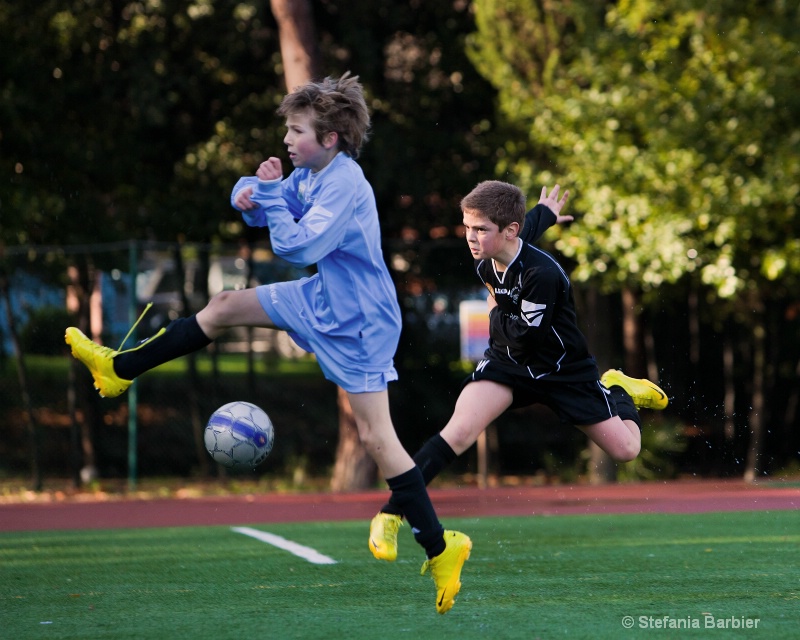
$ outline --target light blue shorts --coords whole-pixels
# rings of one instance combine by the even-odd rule
[[[361,351],[354,350],[351,345],[359,339],[351,336],[330,335],[322,331],[315,318],[308,318],[309,312],[303,296],[300,291],[308,279],[257,286],[256,292],[261,305],[276,327],[287,332],[300,347],[315,355],[325,377],[350,393],[378,392],[386,390],[389,382],[399,379],[391,359],[382,365],[371,360]]]

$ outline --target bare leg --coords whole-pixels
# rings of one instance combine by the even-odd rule
[[[453,415],[440,433],[442,437],[458,456],[476,442],[479,435],[498,417],[507,410],[513,400],[513,393],[509,387],[490,381],[483,380],[468,383],[462,391],[456,403]]]
[[[370,393],[347,393],[354,414],[361,442],[376,463],[384,478],[393,478],[412,469],[415,465],[411,457],[400,442],[393,425],[389,410],[388,391]]]
[[[604,451],[616,461],[625,462],[635,459],[639,454],[641,447],[641,435],[638,425],[631,420],[624,420],[616,416],[602,422],[591,425],[578,426],[582,431]]]
[[[255,288],[234,291],[224,291],[214,296],[204,308],[196,314],[198,324],[208,338],[214,340],[230,328],[239,326],[269,328],[274,328],[274,323],[264,310],[258,299]]]

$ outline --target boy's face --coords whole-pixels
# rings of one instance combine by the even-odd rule
[[[295,168],[308,168],[315,172],[324,168],[336,154],[336,134],[326,134],[323,140],[323,144],[319,143],[313,124],[311,112],[300,112],[288,116],[286,120],[287,132],[283,140],[287,147],[290,159]]]
[[[503,259],[509,251],[509,242],[517,237],[515,223],[502,230],[479,212],[474,210],[467,209],[463,210],[463,222],[466,232],[466,237],[473,259]]]

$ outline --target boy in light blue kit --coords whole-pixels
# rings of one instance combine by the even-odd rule
[[[429,567],[437,589],[436,609],[440,614],[449,611],[460,588],[460,573],[473,545],[464,533],[444,530],[435,513],[421,472],[399,441],[390,418],[387,383],[398,378],[392,362],[401,331],[401,315],[394,287],[383,258],[379,223],[373,191],[355,160],[368,135],[370,117],[358,78],[345,73],[339,80],[330,78],[301,86],[284,98],[277,112],[286,118],[287,133],[284,139],[294,171],[283,180],[281,161],[273,156],[261,163],[254,176],[239,179],[230,200],[249,226],[269,226],[273,252],[296,266],[316,265],[318,273],[308,278],[217,294],[197,315],[177,320],[131,349],[115,351],[92,342],[75,327],[67,328],[66,339],[75,357],[89,367],[101,396],[113,397],[123,393],[137,376],[163,363],[205,347],[228,329],[236,326],[269,327],[287,331],[300,346],[315,354],[325,377],[347,391],[362,444],[373,457],[427,556],[423,572]]]

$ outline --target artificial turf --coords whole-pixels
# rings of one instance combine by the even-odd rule
[[[197,527],[0,533],[0,636],[20,640],[31,638],[190,638],[194,640],[237,638],[418,638],[499,640],[505,638],[796,638],[800,622],[800,513],[791,511],[673,515],[664,514],[448,519],[445,526],[462,530],[473,538],[474,549],[462,575],[463,586],[453,609],[443,617],[435,612],[433,580],[418,575],[423,558],[407,527],[401,528],[399,561],[390,564],[374,560],[366,546],[367,522],[250,525],[329,555],[337,564],[318,565],[225,527]]]

